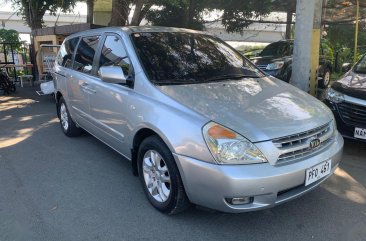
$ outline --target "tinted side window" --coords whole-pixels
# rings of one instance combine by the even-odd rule
[[[126,76],[130,74],[131,74],[132,69],[131,64],[126,51],[122,43],[122,41],[119,37],[110,35],[111,36],[107,36],[102,49],[99,64],[100,67],[105,66],[120,66]]]
[[[76,52],[73,67],[76,70],[81,72],[90,74],[92,70],[93,61],[95,54],[97,48],[100,40],[100,36],[87,36],[89,37],[84,37],[81,39]]]
[[[75,37],[77,38],[73,38],[66,41],[65,42],[61,47],[57,59],[58,64],[65,67],[71,68],[72,62],[72,57],[79,39],[79,37]]]

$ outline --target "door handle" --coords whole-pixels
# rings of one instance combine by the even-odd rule
[[[88,83],[84,82],[80,84],[81,87],[86,88],[88,85]]]
[[[89,87],[85,86],[83,88],[82,86],[82,91],[86,92],[90,94],[95,94],[96,92],[97,91]]]
[[[97,91],[88,87],[86,87],[85,90],[91,92],[89,93],[95,94],[96,92]]]

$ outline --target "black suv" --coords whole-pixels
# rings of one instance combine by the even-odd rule
[[[286,82],[290,82],[292,71],[293,48],[294,44],[294,40],[283,40],[276,42],[272,43],[266,46],[258,56],[251,59],[253,63],[257,65],[260,69],[269,74],[273,76]],[[331,63],[333,62],[331,57],[332,55],[329,45],[325,41],[321,41],[319,64],[320,65],[319,72],[318,83],[320,87],[325,87],[329,85],[330,79],[333,64]]]
[[[325,93],[325,97],[324,101],[333,112],[337,122],[337,128],[344,137],[365,141],[366,143],[366,55],[364,55],[355,65],[352,69],[345,74],[341,79],[332,83],[331,87],[328,88]]]

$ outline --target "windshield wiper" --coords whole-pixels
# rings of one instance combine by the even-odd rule
[[[205,79],[204,82],[208,82],[224,80],[243,79],[241,78],[259,78],[259,76],[257,75],[252,75],[236,74],[231,74],[229,75],[225,75],[215,76],[211,78]]]
[[[152,80],[153,83],[157,85],[179,85],[192,84],[201,83],[201,82],[196,80],[196,79],[191,78],[189,79],[176,79],[158,80]]]

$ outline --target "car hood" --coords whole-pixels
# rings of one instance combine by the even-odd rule
[[[273,139],[306,131],[318,127],[327,123],[332,119],[332,115],[327,107],[315,98],[300,90],[273,77],[266,77],[262,78],[248,78],[241,80],[212,83],[181,85],[157,86],[161,91],[180,103],[204,116],[210,120],[225,126],[239,133],[248,139],[253,142],[258,142]]]
[[[251,60],[254,64],[258,66],[259,65],[266,65],[274,62],[283,61],[285,62],[291,59],[291,56],[278,57],[272,56],[263,56],[261,57],[256,57],[251,59]]]
[[[360,74],[356,73],[351,70],[341,79],[337,81],[332,84],[332,88],[340,92],[350,96],[366,100],[366,74]]]

